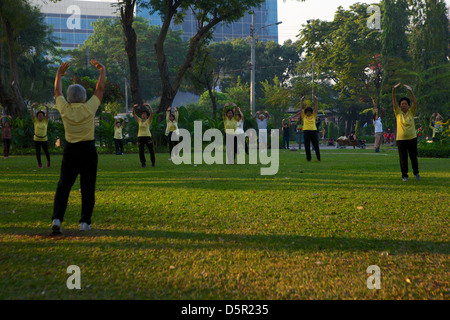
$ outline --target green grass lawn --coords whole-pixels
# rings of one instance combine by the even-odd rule
[[[35,156],[15,156],[0,160],[0,299],[316,299],[450,299],[449,240],[449,198],[450,159],[418,159],[422,180],[402,182],[397,150],[383,150],[378,155],[371,150],[322,150],[322,162],[306,163],[304,151],[280,150],[280,169],[276,176],[261,176],[258,165],[175,165],[168,161],[168,154],[156,154],[156,167],[141,168],[138,155],[99,155],[96,199],[91,232],[78,232],[81,200],[78,179],[71,193],[63,227],[63,236],[52,236],[50,227],[54,196],[59,175],[61,156],[53,156],[51,168],[38,169]],[[78,265],[81,270],[81,290],[69,290],[66,286],[69,265]],[[367,289],[367,267],[377,265],[381,270],[381,290]]]

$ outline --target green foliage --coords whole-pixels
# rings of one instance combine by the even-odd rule
[[[331,139],[336,139],[341,135],[338,133],[338,129],[337,126],[333,123],[335,122],[329,122],[328,125],[328,127],[326,131],[326,135],[327,139],[333,138]]]
[[[114,129],[115,120],[113,115],[109,113],[101,113],[99,116],[99,125],[95,127],[95,132],[96,138],[99,142],[101,146],[104,145],[108,147],[112,147],[113,145]]]
[[[271,116],[272,123],[276,126],[281,126],[282,119],[288,117],[286,112],[291,105],[291,96],[289,91],[285,88],[283,86],[277,76],[275,76],[272,81],[274,83],[270,83],[266,80],[262,83],[264,95],[262,99],[260,99],[260,104],[263,108],[267,110]]]
[[[241,81],[241,77],[239,75],[235,84],[227,88],[225,92],[226,92],[230,99],[231,100],[226,102],[232,102],[234,103],[243,110],[249,110],[250,106],[249,102],[250,94],[250,88],[248,83],[244,82]]]
[[[439,158],[449,158],[450,156],[450,139],[446,138],[448,139],[443,139],[433,142],[429,142],[426,140],[421,141],[418,145],[418,156],[420,157]]]
[[[119,88],[120,92],[124,92],[124,78],[129,79],[129,68],[127,54],[125,50],[125,42],[122,31],[122,26],[119,19],[113,18],[108,19],[101,19],[93,23],[94,28],[94,32],[85,42],[82,47],[70,51],[72,68],[68,70],[68,75],[85,75],[93,78],[98,77],[94,70],[86,71],[86,52],[88,47],[90,57],[94,57],[100,62],[106,66],[108,79],[113,84]],[[159,81],[159,73],[156,61],[154,44],[160,31],[160,26],[151,26],[149,21],[141,17],[135,17],[133,24],[137,37],[137,55],[141,88],[141,93],[144,100],[149,100],[160,94],[161,90],[161,85]],[[167,53],[167,60],[169,63],[169,74],[174,75],[184,59],[187,43],[181,40],[181,31],[175,31],[169,30],[166,41]],[[119,101],[123,101],[122,94]]]

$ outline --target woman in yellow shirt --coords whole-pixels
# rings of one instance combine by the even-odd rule
[[[121,123],[119,119],[117,119],[114,126],[114,140],[116,155],[123,155],[123,133],[124,121]]]
[[[174,134],[178,134],[178,111],[176,107],[169,107],[166,111],[166,129],[165,134],[167,137],[169,145],[169,149],[170,155],[169,161],[171,160],[172,156],[172,150],[174,146],[179,142],[177,141],[172,141],[172,135]]]
[[[147,104],[142,105],[148,107],[142,113],[140,119],[136,114],[136,108],[139,104],[134,104],[132,112],[134,119],[139,123],[138,140],[139,154],[142,167],[144,168],[146,167],[145,148],[146,145],[150,153],[151,163],[152,161],[152,167],[156,166],[155,165],[155,155],[153,147],[152,136],[150,130],[153,115],[153,111],[151,107]]]
[[[412,100],[412,105],[410,99],[406,97],[401,98],[397,104],[397,102],[395,90],[403,84],[399,83],[393,87],[392,94],[393,108],[396,119],[397,129],[396,137],[399,154],[400,164],[402,175],[402,179],[404,182],[408,181],[408,155],[409,155],[416,180],[420,180],[418,165],[417,150],[417,137],[414,118],[416,113],[417,104],[416,99],[412,90],[408,85],[403,85],[410,93]]]
[[[237,110],[237,105],[231,102],[233,109],[227,109],[230,103],[226,103],[223,108],[223,120],[226,137],[226,142],[233,141],[233,147],[226,146],[227,160],[227,164],[234,164],[234,160],[236,156],[237,152],[237,138],[235,134],[237,127],[237,116],[236,118]]]
[[[36,156],[39,168],[42,168],[41,155],[41,147],[46,155],[47,161],[47,167],[50,167],[50,155],[48,149],[48,142],[47,131],[49,120],[48,106],[44,104],[46,108],[46,112],[39,110],[35,117],[34,111],[34,107],[38,105],[38,103],[34,102],[31,107],[31,116],[34,126],[34,136],[33,138],[35,146],[36,152]]]
[[[305,97],[303,96],[300,102],[300,114],[303,121],[303,125],[302,130],[304,138],[305,149],[307,161],[310,162],[311,160],[311,151],[310,146],[312,142],[318,162],[321,160],[320,155],[319,143],[318,139],[316,123],[316,119],[318,112],[318,98],[314,95],[315,102],[315,106],[314,111],[311,107],[307,107],[303,113],[303,101]]]

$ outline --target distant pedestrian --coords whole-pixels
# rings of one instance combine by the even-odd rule
[[[0,118],[0,124],[2,129],[2,133],[3,149],[4,159],[8,159],[10,150],[12,136],[11,131],[12,118],[10,116],[4,115]],[[5,119],[5,121],[2,120]]]
[[[383,133],[382,118],[384,114],[384,108],[383,108],[380,115],[378,109],[376,111],[374,115],[373,116],[373,121],[375,129],[375,143],[374,148],[375,146],[375,152],[379,153],[380,149],[381,141],[383,137]]]
[[[285,119],[283,119],[282,122],[283,129],[282,127],[283,133],[283,149],[289,149],[290,131],[290,121]]]

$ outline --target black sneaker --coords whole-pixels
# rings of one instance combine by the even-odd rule
[[[142,168],[146,168],[146,164],[142,164]]]

